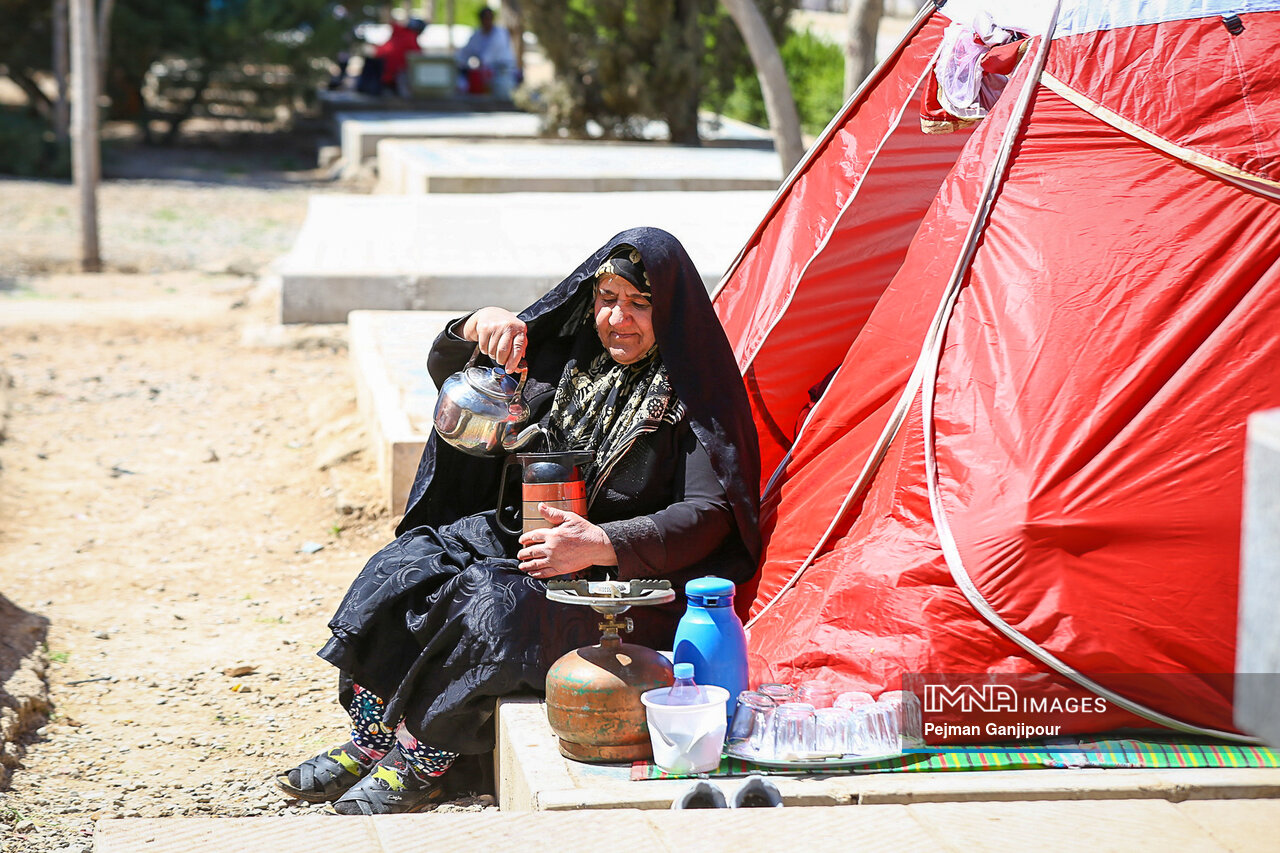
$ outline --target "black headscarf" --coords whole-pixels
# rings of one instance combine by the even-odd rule
[[[579,318],[593,297],[592,286],[602,264],[621,247],[629,246],[639,253],[643,270],[650,284],[655,337],[673,389],[734,510],[739,535],[753,560],[759,556],[758,504],[759,456],[756,434],[745,391],[732,351],[700,276],[684,248],[674,236],[655,227],[624,230],[584,261],[575,271],[519,315],[529,327],[527,396],[533,399],[553,393],[571,356]],[[428,441],[397,534],[421,525],[437,526],[493,507],[501,460],[468,456],[445,443],[433,432]]]

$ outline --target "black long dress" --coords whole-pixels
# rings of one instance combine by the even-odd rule
[[[517,541],[493,523],[500,460],[471,458],[431,435],[396,540],[374,555],[353,583],[329,626],[333,635],[319,655],[387,701],[387,720],[401,720],[422,743],[465,754],[492,751],[494,697],[523,693],[542,693],[549,665],[569,650],[598,641],[598,615],[588,608],[552,603],[545,598],[546,584],[517,570]],[[611,250],[623,243],[639,249],[651,283],[655,336],[673,388],[686,409],[686,418],[641,436],[606,477],[588,511],[588,519],[604,528],[620,560],[612,574],[620,578],[666,577],[680,590],[689,578],[716,574],[742,584],[754,574],[757,554],[758,450],[744,391],[729,346],[693,264],[675,237],[656,229],[636,229],[618,235],[521,316],[529,326],[527,397],[536,419],[544,418],[567,361],[583,346],[582,330],[569,321],[586,309],[592,274]],[[683,603],[682,596],[669,606],[633,609],[636,630],[627,639],[656,648],[669,648]],[[437,384],[464,365],[476,346],[447,331],[433,345],[428,366]]]

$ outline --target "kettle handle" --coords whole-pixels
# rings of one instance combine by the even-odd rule
[[[520,374],[517,386],[513,394],[513,400],[520,400],[524,388],[528,378],[528,368],[527,361],[522,358],[515,371]],[[505,368],[500,367],[496,367],[497,370],[501,370],[505,372]]]
[[[510,527],[503,521],[502,516],[504,505],[505,486],[508,480],[508,470],[511,465],[520,463],[518,456],[510,454],[504,461],[500,478],[498,497],[494,520],[498,527],[509,535],[518,536],[523,532],[522,527]]]
[[[517,387],[512,396],[518,398],[523,390],[528,378],[528,369],[527,360],[522,358],[515,371],[511,372],[520,374]],[[466,369],[474,366],[478,358],[482,354],[477,344],[471,355],[463,369]],[[507,373],[504,367],[495,364],[495,369]]]

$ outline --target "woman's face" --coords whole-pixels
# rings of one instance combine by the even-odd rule
[[[652,306],[649,298],[623,278],[615,275],[605,275],[596,283],[594,306],[595,325],[600,341],[613,359],[620,364],[632,364],[644,357],[655,344],[652,317]]]

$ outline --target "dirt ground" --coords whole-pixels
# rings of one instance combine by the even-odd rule
[[[47,648],[51,717],[30,739],[8,789],[0,791],[0,851],[90,850],[94,819],[122,816],[316,814],[322,809],[286,799],[271,784],[273,773],[345,739],[342,713],[333,700],[334,670],[312,654],[327,635],[325,624],[354,573],[390,537],[394,521],[377,494],[373,461],[357,418],[343,327],[281,328],[267,264],[290,248],[311,192],[348,190],[317,172],[282,172],[261,149],[236,166],[236,151],[214,150],[203,167],[195,157],[156,159],[141,151],[102,188],[104,275],[77,275],[74,191],[64,183],[0,179],[0,369],[12,378],[6,440],[0,444],[0,594],[50,621]],[[483,799],[441,807],[472,810],[488,805]]]

